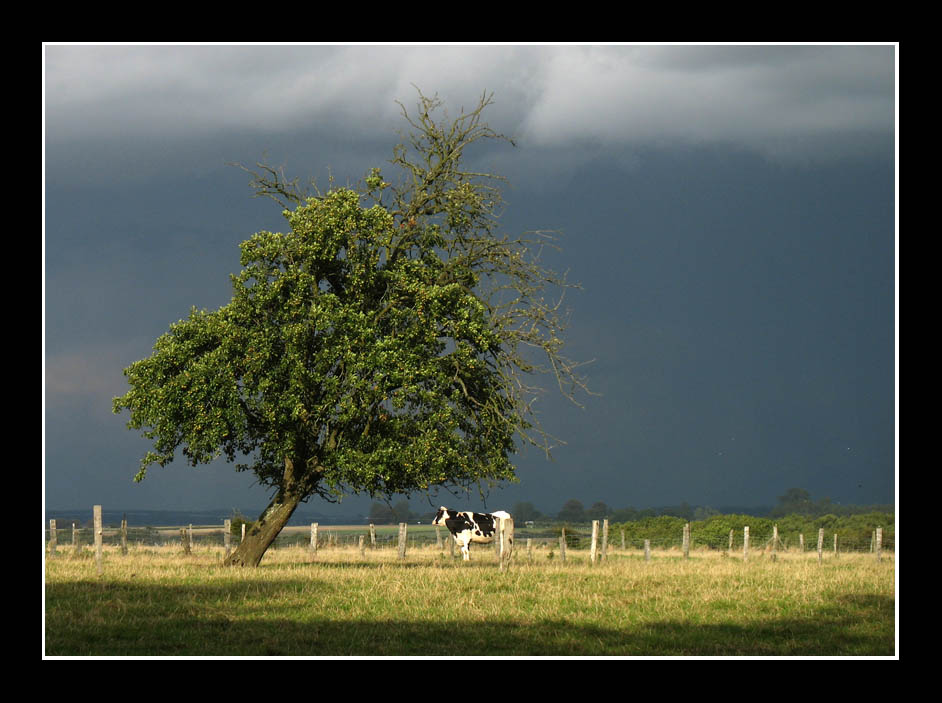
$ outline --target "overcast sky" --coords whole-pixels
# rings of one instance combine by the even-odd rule
[[[508,176],[506,230],[560,230],[564,249],[548,263],[584,287],[571,297],[570,354],[585,360],[594,395],[580,409],[550,394],[543,404],[544,423],[563,441],[549,461],[533,450],[520,454],[519,483],[467,501],[441,495],[430,502],[495,510],[525,499],[553,514],[570,498],[624,508],[673,504],[770,505],[791,486],[843,503],[891,503],[895,501],[898,327],[897,152],[898,46],[225,46],[45,45],[44,50],[43,422],[45,507],[55,510],[103,504],[110,509],[262,509],[270,496],[226,462],[194,469],[179,461],[131,483],[148,443],[111,412],[111,399],[127,391],[122,369],[149,354],[155,339],[193,307],[215,309],[231,299],[230,274],[238,270],[238,244],[259,230],[287,228],[274,201],[253,198],[246,174],[230,164],[266,160],[303,179],[356,181],[372,166],[384,166],[404,125],[396,100],[413,106],[416,86],[443,99],[451,112],[474,106],[483,91],[495,94],[486,121],[518,143],[475,155],[484,166]],[[368,498],[310,509],[347,513],[368,510]],[[416,496],[413,510],[429,505]]]

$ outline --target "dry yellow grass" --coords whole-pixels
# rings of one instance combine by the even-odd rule
[[[748,560],[697,550],[685,561],[677,550],[656,551],[647,563],[640,552],[613,550],[605,564],[590,565],[587,552],[570,550],[563,564],[556,549],[533,549],[531,561],[519,546],[509,569],[499,572],[492,548],[475,549],[470,564],[449,557],[434,546],[409,548],[405,562],[398,561],[396,549],[320,548],[315,559],[305,547],[272,549],[258,569],[229,569],[221,566],[222,548],[196,546],[188,557],[176,546],[132,547],[126,557],[116,548],[106,548],[100,577],[90,549],[78,559],[66,551],[46,560],[46,653],[50,655],[346,655],[377,656],[530,655],[534,656],[629,655],[848,655],[893,656],[895,651],[895,562],[891,554],[878,564],[871,555],[829,556],[819,565],[816,554],[780,553],[775,561],[757,553]],[[463,632],[463,651],[454,651],[454,632]]]

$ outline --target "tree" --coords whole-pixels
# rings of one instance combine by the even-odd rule
[[[401,500],[392,506],[392,513],[396,522],[398,523],[411,521],[410,520],[414,517],[409,507],[409,502],[405,500]]]
[[[814,506],[811,499],[811,494],[807,490],[799,488],[790,488],[782,495],[778,497],[779,505],[770,512],[774,516],[786,515],[791,513],[800,514],[809,514],[813,512]]]
[[[395,513],[390,505],[380,502],[373,502],[370,509],[369,518],[370,522],[375,523],[393,523],[397,522]]]
[[[557,520],[568,522],[582,522],[586,519],[583,504],[578,499],[569,499],[557,515]]]
[[[153,442],[135,478],[143,481],[150,466],[170,463],[179,452],[192,466],[225,457],[272,492],[271,501],[227,563],[256,566],[300,503],[315,497],[333,501],[349,493],[366,493],[375,498],[443,488],[465,490],[515,479],[512,457],[522,442],[548,449],[552,441],[533,416],[532,404],[542,391],[530,378],[548,372],[567,398],[585,386],[574,363],[561,354],[565,326],[560,307],[566,280],[540,265],[539,252],[552,238],[540,232],[511,237],[498,231],[501,178],[463,167],[464,152],[478,141],[508,141],[481,120],[491,98],[485,93],[474,110],[439,120],[440,100],[420,94],[416,114],[401,110],[412,129],[406,143],[396,146],[391,162],[403,175],[395,185],[374,167],[358,188],[331,188],[326,194],[304,192],[267,165],[252,183],[257,192],[286,204],[287,233],[259,232],[241,244],[241,272],[233,277],[233,300],[216,311],[194,310],[157,340],[153,354],[124,370],[131,389],[113,402],[114,412],[130,411],[128,426]]]
[[[720,512],[716,509],[709,506],[699,506],[694,509],[693,518],[694,521],[703,521],[713,516],[720,515]]]
[[[517,502],[512,509],[512,514],[516,522],[521,523],[538,520],[542,517],[542,513],[530,502]]]
[[[601,520],[609,516],[611,512],[611,510],[608,505],[601,501],[597,501],[587,510],[587,517],[592,520]]]

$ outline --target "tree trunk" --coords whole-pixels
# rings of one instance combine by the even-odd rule
[[[257,567],[265,553],[286,524],[302,500],[304,496],[282,492],[275,497],[256,523],[246,534],[245,539],[224,563],[228,566],[246,566]]]

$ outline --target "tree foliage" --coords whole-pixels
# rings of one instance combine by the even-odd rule
[[[560,311],[565,280],[540,264],[539,252],[552,239],[540,232],[513,237],[499,232],[500,177],[465,169],[462,159],[468,147],[482,140],[505,140],[481,120],[491,97],[483,96],[475,110],[439,121],[440,101],[420,94],[416,113],[402,112],[412,130],[406,142],[395,147],[391,164],[401,173],[397,183],[388,183],[380,169],[371,169],[361,186],[307,194],[275,168],[264,167],[252,183],[257,192],[286,204],[287,233],[259,232],[241,244],[241,272],[233,277],[232,302],[214,311],[194,310],[158,339],[152,355],[125,370],[131,390],[113,402],[115,412],[130,411],[128,426],[154,442],[135,479],[143,480],[150,465],[166,465],[179,453],[193,465],[225,458],[275,492],[270,505],[231,563],[256,563],[299,503],[315,496],[334,501],[351,492],[385,497],[441,487],[465,489],[515,478],[512,457],[522,440],[548,449],[552,441],[535,420],[532,404],[542,391],[530,377],[547,371],[567,397],[584,386],[574,363],[561,354],[565,320]]]
[[[577,499],[569,499],[563,506],[557,515],[558,520],[566,522],[582,522],[587,518],[583,504]]]

